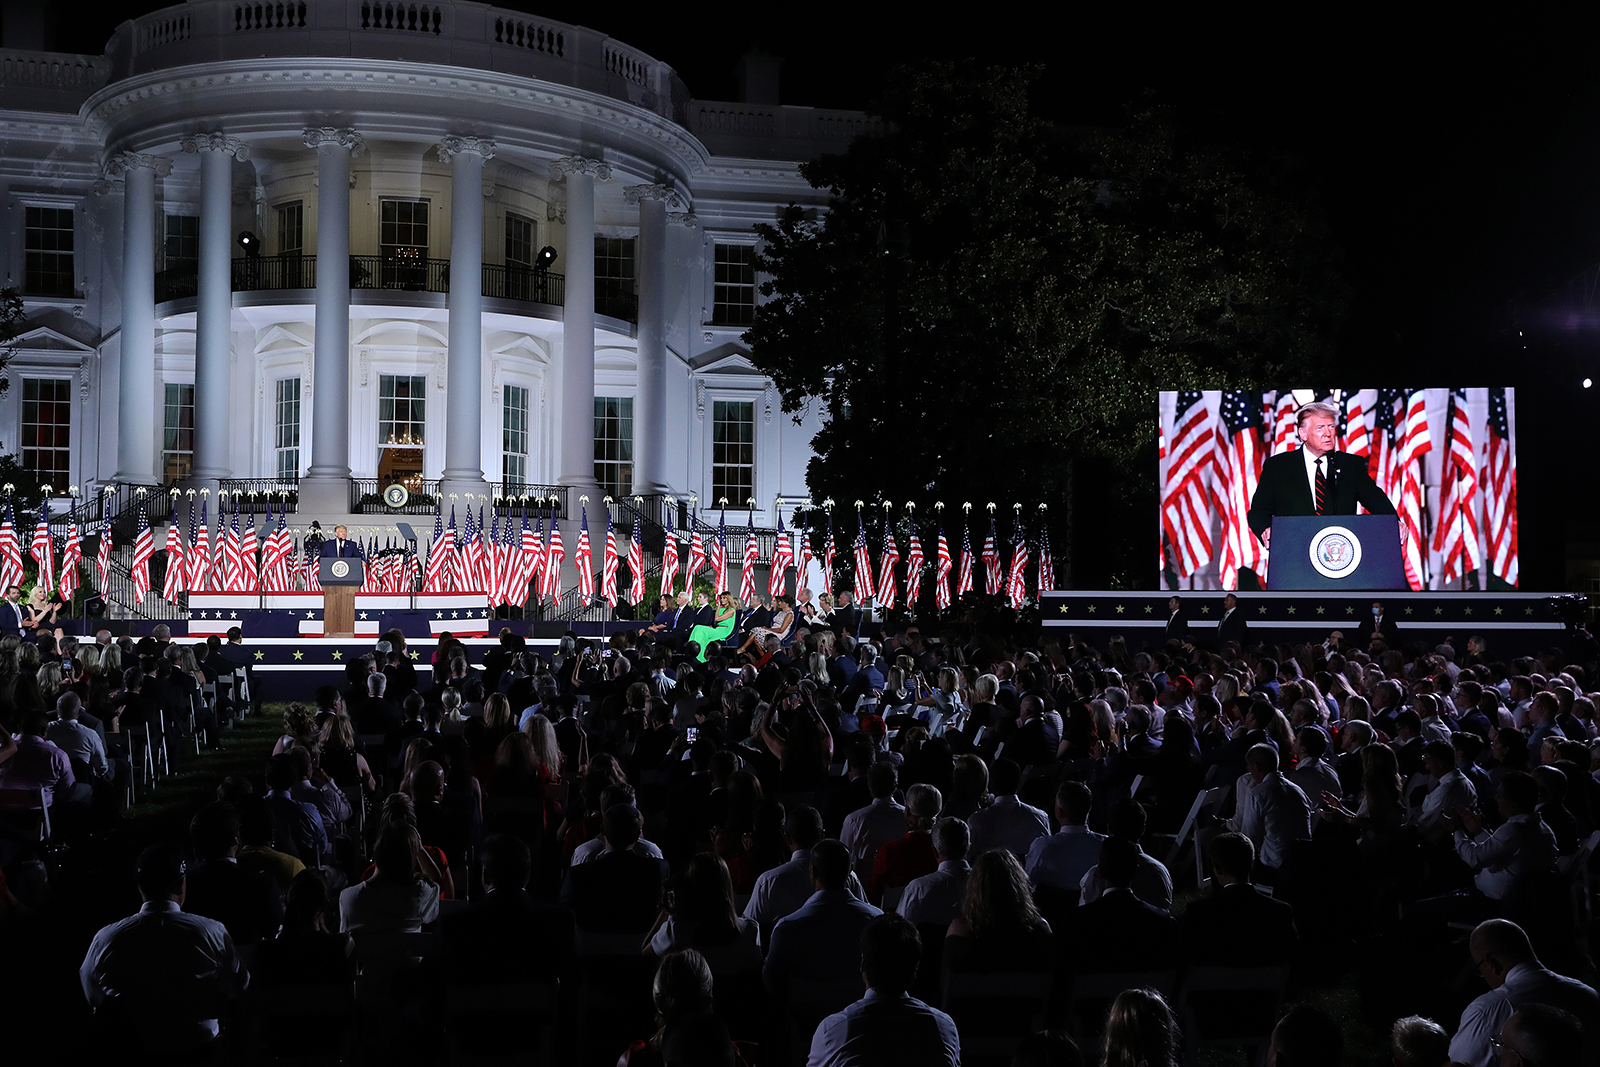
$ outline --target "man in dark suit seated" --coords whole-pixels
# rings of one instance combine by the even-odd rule
[[[632,850],[642,833],[643,819],[636,807],[616,804],[603,814],[604,851],[596,858],[568,869],[559,900],[574,913],[577,929],[598,933],[638,933],[642,935],[650,929],[658,914],[662,896],[662,861],[639,855]]]
[[[531,855],[526,843],[508,834],[488,835],[479,851],[485,897],[464,911],[446,917],[441,924],[448,981],[455,986],[477,986],[503,984],[544,984],[558,979],[568,988],[575,991],[576,961],[574,916],[569,910],[536,901],[525,889],[531,874]]]
[[[188,873],[182,910],[223,923],[236,944],[249,945],[274,938],[283,919],[282,895],[269,876],[240,866],[234,861],[240,846],[240,817],[231,805],[217,800],[198,811],[190,823],[191,839],[199,861]]]
[[[360,543],[349,539],[347,526],[337,525],[335,529],[333,538],[324,540],[321,545],[319,555],[325,558],[342,558],[365,559]]]
[[[1058,939],[1064,953],[1062,964],[1067,971],[1086,974],[1101,971],[1164,971],[1176,965],[1178,924],[1168,912],[1142,901],[1130,890],[1140,859],[1139,847],[1130,840],[1111,836],[1101,844],[1098,871],[1104,889],[1100,898],[1070,911],[1064,938]]]
[[[1295,953],[1297,934],[1292,906],[1258,891],[1248,880],[1256,855],[1251,839],[1239,833],[1224,833],[1215,838],[1207,849],[1215,885],[1210,896],[1193,901],[1186,909],[1179,929],[1184,961],[1191,966],[1270,967],[1289,963]]]
[[[25,616],[20,602],[21,590],[20,586],[12,585],[5,590],[3,602],[0,602],[0,635],[14,635],[25,639],[31,634],[25,627]]]
[[[388,676],[382,673],[372,673],[366,677],[366,698],[349,710],[355,732],[359,734],[386,734],[400,727],[402,720],[399,708],[387,698]]]
[[[1338,410],[1332,405],[1320,402],[1304,405],[1297,413],[1297,434],[1301,447],[1269,457],[1263,464],[1261,476],[1248,513],[1248,523],[1262,544],[1270,547],[1271,523],[1275,516],[1355,515],[1359,504],[1375,515],[1396,515],[1395,506],[1369,476],[1367,458],[1336,451]]]

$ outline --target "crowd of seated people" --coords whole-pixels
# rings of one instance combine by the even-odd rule
[[[442,636],[430,670],[418,671],[394,632],[307,703],[290,705],[257,777],[228,778],[192,817],[183,847],[157,846],[132,864],[143,908],[95,934],[81,968],[84,998],[117,1041],[170,1040],[197,1048],[266,1031],[253,1002],[285,989],[343,1008],[271,1034],[284,1059],[403,1036],[413,1051],[547,1042],[557,1059],[593,1063],[1176,1063],[1224,1020],[1286,1067],[1339,1063],[1340,1029],[1314,1007],[1279,1011],[1284,996],[1346,975],[1361,986],[1363,1022],[1389,1036],[1395,1064],[1459,1064],[1600,1062],[1600,1017],[1580,925],[1600,815],[1593,665],[1570,664],[1558,650],[1503,663],[1475,650],[1344,644],[1210,648],[1175,639],[1155,649],[949,630],[933,641],[915,626],[862,638],[860,610],[813,603],[807,595],[699,645],[693,607],[665,603],[652,626],[594,642],[567,635],[550,656],[508,631],[486,649]],[[117,735],[184,691],[202,657],[62,646],[56,700],[47,705],[19,650],[0,645],[0,782],[41,779],[61,806],[97,811],[97,779],[116,782]],[[1246,995],[1206,987],[1218,971],[1269,977]],[[1017,993],[985,1000],[985,981]],[[520,1004],[518,1027],[495,1029]]]

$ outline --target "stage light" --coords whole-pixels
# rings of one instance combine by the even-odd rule
[[[536,269],[547,272],[555,262],[558,256],[557,250],[552,246],[547,245],[538,252],[536,259]]]
[[[1584,389],[1588,389],[1592,387],[1592,379],[1588,378],[1584,378],[1582,382],[1582,386]]]
[[[259,254],[259,241],[251,230],[243,230],[238,236],[236,240],[247,256]]]

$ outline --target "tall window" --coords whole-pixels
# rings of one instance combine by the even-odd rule
[[[743,507],[754,495],[754,402],[717,400],[713,402],[712,501],[707,504],[719,502],[724,496],[731,507]]]
[[[534,262],[534,224],[531,218],[508,212],[505,219],[505,262],[508,267],[532,268]]]
[[[27,294],[43,296],[72,296],[75,292],[73,252],[74,248],[73,209],[27,206],[25,210],[25,241],[24,287]]]
[[[713,323],[725,325],[750,325],[753,321],[756,293],[754,260],[755,246],[738,244],[717,244],[714,248],[714,290]]]
[[[529,405],[529,390],[524,387],[508,385],[503,388],[503,464],[502,469],[503,493],[511,496],[514,487],[525,485],[527,480]]]
[[[167,383],[165,389],[163,449],[162,455],[164,478],[169,482],[187,477],[193,466],[194,436],[194,388],[193,384]]]
[[[48,379],[24,378],[22,410],[22,466],[34,473],[40,482],[60,488],[70,482],[70,455],[71,381],[67,379]]]
[[[382,287],[422,290],[426,288],[426,263],[428,248],[429,201],[386,199],[381,202],[380,247],[383,263]]]
[[[382,483],[402,482],[420,489],[424,438],[425,410],[425,375],[379,375],[379,478]]]
[[[165,268],[169,271],[196,274],[198,270],[198,240],[199,220],[197,216],[168,214],[165,219]]]
[[[595,276],[596,312],[631,321],[637,317],[637,299],[635,293],[635,240],[631,238],[611,238],[597,236],[595,242]]]
[[[628,397],[596,397],[594,404],[594,469],[596,481],[605,493],[617,499],[632,493],[633,399]]]
[[[277,206],[277,250],[280,255],[301,255],[304,250],[303,201],[292,201]]]
[[[276,475],[279,482],[296,482],[299,476],[301,431],[300,427],[301,409],[301,378],[294,377],[277,380],[275,388],[275,433]]]

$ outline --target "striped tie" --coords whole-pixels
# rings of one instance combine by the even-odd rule
[[[1315,506],[1317,515],[1327,514],[1327,481],[1323,469],[1323,458],[1316,459],[1315,484]]]

